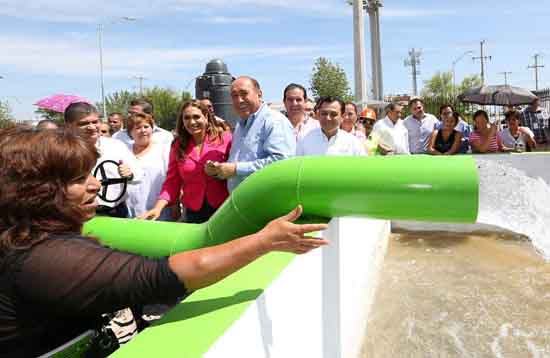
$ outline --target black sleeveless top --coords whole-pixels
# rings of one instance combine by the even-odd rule
[[[50,237],[28,249],[16,250],[0,258],[0,358],[36,357],[66,342],[87,330],[95,327],[102,313],[112,312],[121,308],[138,304],[163,302],[185,294],[186,289],[169,267],[167,258],[151,259],[114,250],[104,247],[90,239],[75,235],[60,235]]]
[[[438,130],[438,131],[435,142],[434,149],[440,152],[440,153],[444,153],[450,150],[452,147],[454,143],[457,132],[456,130],[453,130],[447,141],[445,141],[442,132],[442,130]]]

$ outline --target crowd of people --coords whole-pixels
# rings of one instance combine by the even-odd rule
[[[135,99],[129,105],[127,115],[112,112],[104,122],[93,105],[80,102],[69,105],[65,111],[63,130],[54,121],[42,120],[35,129],[21,128],[6,129],[0,136],[0,330],[0,356],[16,357],[42,353],[68,338],[100,314],[132,307],[134,316],[143,314],[136,307],[178,297],[217,281],[269,251],[278,250],[304,253],[327,243],[323,240],[306,238],[305,233],[326,228],[322,225],[298,225],[291,223],[302,213],[300,208],[274,221],[254,235],[205,250],[179,254],[158,261],[107,249],[80,234],[83,222],[97,215],[125,218],[201,223],[207,221],[242,182],[249,176],[274,162],[297,156],[371,156],[427,154],[434,155],[528,151],[550,142],[549,116],[537,100],[522,112],[512,109],[506,113],[506,128],[500,128],[483,109],[473,114],[473,127],[450,105],[442,105],[437,117],[425,112],[422,99],[412,99],[408,105],[411,114],[402,120],[403,104],[389,103],[380,117],[371,107],[359,110],[356,104],[331,96],[312,101],[302,85],[291,83],[283,90],[284,114],[264,103],[260,83],[251,76],[236,78],[231,87],[232,106],[239,119],[233,128],[216,114],[209,98],[183,102],[176,118],[176,129],[171,132],[159,127],[155,122],[153,105],[145,99]],[[101,167],[105,177],[125,178],[128,190],[122,191],[121,185],[102,190],[118,200],[96,197],[102,186],[91,173],[107,159],[115,165]]]

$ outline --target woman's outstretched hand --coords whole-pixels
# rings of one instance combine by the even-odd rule
[[[327,229],[328,224],[297,224],[293,223],[301,216],[303,210],[301,204],[289,213],[270,222],[258,233],[264,241],[266,251],[282,251],[300,254],[306,253],[314,249],[329,244],[327,240],[305,236],[307,233],[319,231]]]

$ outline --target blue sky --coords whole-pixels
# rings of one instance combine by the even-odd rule
[[[0,99],[8,101],[18,119],[31,119],[35,108],[32,103],[55,92],[77,94],[96,101],[100,98],[97,23],[105,23],[104,40],[104,64],[106,93],[124,89],[137,90],[138,81],[133,76],[146,76],[145,86],[160,86],[194,91],[194,78],[202,73],[207,61],[218,56],[224,59],[233,75],[247,74],[256,77],[263,87],[265,100],[280,101],[282,88],[291,81],[309,85],[309,79],[315,58],[324,56],[342,65],[353,89],[352,8],[343,0],[129,0],[118,1],[97,0],[0,0],[0,77]],[[410,69],[402,65],[410,47],[422,49],[420,84],[436,72],[450,70],[452,61],[469,49],[479,53],[479,40],[486,39],[486,52],[493,57],[486,67],[487,83],[503,83],[503,76],[498,72],[511,71],[510,84],[534,88],[534,72],[526,68],[535,53],[544,53],[543,64],[550,55],[550,5],[543,1],[480,0],[446,1],[385,0],[381,13],[382,54],[385,93],[411,93]],[[466,57],[456,65],[456,74],[459,81],[466,75],[479,72],[479,64]],[[550,86],[550,68],[543,68],[540,73],[540,87]],[[123,16],[136,17],[137,21],[108,23]],[[367,63],[370,58],[367,25]]]

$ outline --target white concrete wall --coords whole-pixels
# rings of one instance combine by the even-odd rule
[[[208,358],[236,357],[243,358],[288,358],[292,357],[323,358],[354,358],[359,356],[366,331],[366,321],[378,282],[378,276],[386,250],[390,231],[390,221],[373,220],[360,218],[342,218],[332,220],[328,230],[323,234],[332,242],[329,247],[296,258],[241,317],[211,348],[203,357]]]

